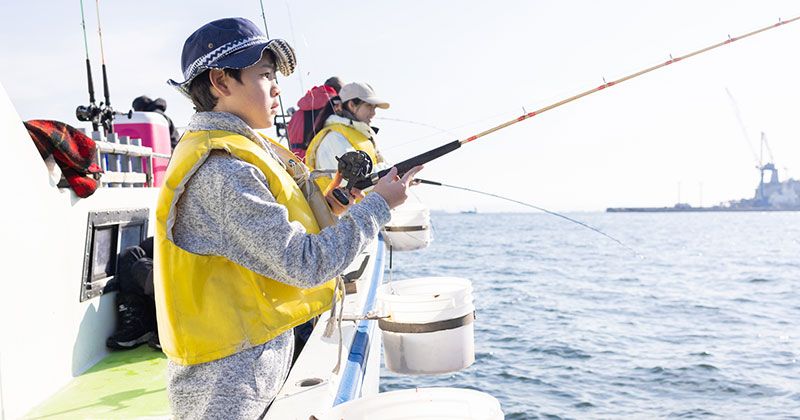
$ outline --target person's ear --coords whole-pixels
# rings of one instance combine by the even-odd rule
[[[209,76],[212,88],[211,93],[218,97],[222,97],[229,96],[231,93],[229,86],[230,78],[227,73],[220,69],[210,69]]]

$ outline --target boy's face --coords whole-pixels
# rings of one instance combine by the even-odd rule
[[[276,69],[273,61],[269,55],[265,53],[264,57],[254,65],[241,70],[241,84],[231,78],[229,83],[230,95],[224,98],[226,110],[240,117],[252,128],[259,129],[272,127],[274,117],[278,112],[280,90],[275,82]]]

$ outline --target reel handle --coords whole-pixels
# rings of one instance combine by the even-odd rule
[[[338,186],[341,182],[343,178],[341,174],[337,171],[332,181],[329,185],[325,192],[325,196],[330,193],[338,202],[344,206],[349,205],[350,201],[348,195],[342,188],[338,188]]]

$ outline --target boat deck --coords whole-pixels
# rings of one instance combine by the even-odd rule
[[[113,352],[99,362],[83,374],[75,378],[63,389],[27,414],[25,419],[69,418],[92,419],[145,418],[170,418],[170,412],[166,389],[167,360],[165,355],[146,346],[141,346],[135,349]]]

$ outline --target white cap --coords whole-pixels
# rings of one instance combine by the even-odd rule
[[[369,84],[361,82],[355,82],[353,83],[349,83],[343,86],[339,93],[339,96],[342,102],[357,98],[363,101],[374,105],[382,109],[389,109],[390,104],[382,99],[377,97],[373,89]]]

